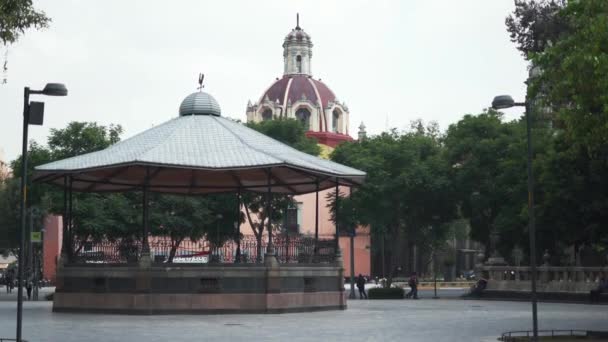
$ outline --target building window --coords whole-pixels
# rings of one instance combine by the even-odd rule
[[[262,114],[262,120],[264,121],[271,120],[273,116],[272,114],[272,110],[270,109],[266,109]]]
[[[302,214],[302,202],[297,202],[289,205],[286,211],[284,218],[284,232],[290,234],[299,234],[301,230]]]
[[[333,113],[332,118],[332,122],[333,132],[338,133],[340,133],[339,125],[340,123],[340,113],[338,110],[334,110]]]
[[[297,120],[299,120],[304,126],[305,130],[310,130],[310,115],[311,117],[310,111],[306,108],[301,108],[297,110],[295,115]]]
[[[302,73],[302,59],[300,55],[297,55],[296,58],[296,63],[297,71],[298,73]]]

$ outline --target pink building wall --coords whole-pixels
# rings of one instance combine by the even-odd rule
[[[361,274],[365,276],[371,276],[371,241],[369,233],[369,229],[360,227],[358,226],[354,240],[354,275],[357,276]],[[344,277],[350,277],[350,261],[351,257],[350,250],[350,237],[345,236],[341,236],[339,242],[342,254],[344,271]]]
[[[44,225],[45,230],[43,236],[43,277],[53,282],[55,282],[56,273],[58,260],[61,252],[63,231],[62,230],[63,221],[62,216],[50,215],[45,218]]]

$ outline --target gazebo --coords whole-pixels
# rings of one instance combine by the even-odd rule
[[[345,308],[342,262],[338,245],[338,226],[330,249],[324,248],[325,258],[312,258],[305,262],[278,262],[275,247],[277,240],[268,221],[268,234],[263,263],[240,263],[238,257],[230,263],[185,264],[157,262],[151,254],[149,239],[149,192],[191,195],[232,192],[238,195],[244,192],[264,192],[268,206],[273,194],[302,194],[335,188],[337,200],[340,186],[358,186],[365,180],[364,172],[301,152],[232,120],[222,117],[220,107],[212,96],[202,90],[185,97],[179,108],[179,116],[103,150],[57,161],[36,167],[35,181],[56,184],[64,189],[64,246],[58,270],[53,311],[141,314],[244,312],[283,312]],[[69,249],[72,191],[81,192],[110,192],[141,191],[143,200],[142,242],[136,261],[88,263],[74,257]],[[315,254],[320,253],[317,215],[314,245]],[[240,252],[240,241],[236,241],[238,256]]]

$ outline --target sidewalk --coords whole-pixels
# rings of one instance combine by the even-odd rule
[[[18,288],[13,288],[11,293],[6,293],[6,286],[0,286],[0,301],[17,301]],[[44,287],[39,289],[38,301],[46,301],[45,297],[47,294],[54,293],[55,289],[54,287]],[[27,293],[24,287],[23,291],[24,301],[27,301]]]

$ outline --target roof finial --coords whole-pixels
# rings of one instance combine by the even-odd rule
[[[199,82],[199,87],[197,88],[200,92],[204,87],[203,82],[204,78],[204,74],[203,73],[199,73],[198,84]]]
[[[299,13],[297,13],[297,22],[296,29],[298,30],[300,29],[299,22]]]

